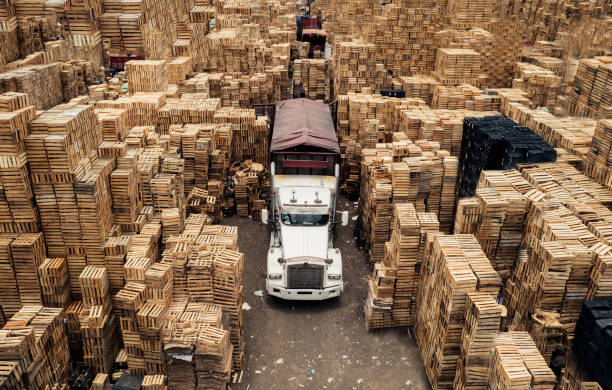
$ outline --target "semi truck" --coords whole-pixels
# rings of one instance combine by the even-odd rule
[[[326,104],[304,99],[293,99],[279,102],[275,105],[272,137],[270,144],[271,199],[270,210],[262,211],[262,223],[271,223],[272,229],[267,259],[266,291],[269,295],[289,300],[323,300],[341,295],[343,289],[341,251],[332,244],[336,224],[340,223],[345,227],[348,223],[348,211],[341,212],[341,221],[336,221],[336,209],[339,181],[340,150],[330,109]]]

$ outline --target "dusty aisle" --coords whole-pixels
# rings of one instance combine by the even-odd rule
[[[234,384],[233,388],[238,390],[307,389],[430,389],[414,339],[408,336],[405,328],[398,328],[366,332],[362,311],[367,292],[364,278],[369,274],[366,256],[356,248],[353,236],[354,222],[352,218],[356,212],[356,205],[341,197],[338,208],[349,210],[351,223],[348,227],[338,226],[335,241],[343,253],[345,289],[340,300],[321,302],[291,302],[254,294],[265,290],[265,258],[269,241],[269,231],[258,221],[234,217],[225,219],[223,224],[239,226],[239,249],[245,253],[244,288],[244,300],[251,308],[244,313],[244,326],[247,357],[241,384]]]

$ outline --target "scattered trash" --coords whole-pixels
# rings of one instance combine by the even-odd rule
[[[310,371],[312,375],[313,374],[314,376],[315,372],[315,369],[311,369]]]
[[[292,381],[292,380],[296,379],[296,377],[292,377],[288,379],[288,381]]]
[[[379,358],[376,356],[372,356],[372,360],[375,360]]]
[[[332,377],[328,378],[327,381],[328,383],[332,383],[334,380],[334,378],[330,378]]]
[[[266,366],[262,367],[262,371],[266,371],[266,367],[264,367]]]
[[[360,379],[357,380],[357,383],[360,384],[364,383],[364,380],[360,378]]]
[[[358,219],[358,216],[356,215],[351,218],[354,222],[355,221]]]
[[[283,358],[280,358],[276,360],[276,364],[278,365],[279,364],[283,364],[284,362]]]
[[[343,354],[342,359],[348,359],[348,355],[344,355]]]
[[[256,375],[257,374],[261,374],[263,372],[259,370],[255,370]]]
[[[261,290],[256,290],[255,292],[254,290],[254,295],[259,297],[263,297],[263,291]]]
[[[251,307],[248,303],[244,302],[242,306],[242,309],[246,311],[250,310],[251,308]]]

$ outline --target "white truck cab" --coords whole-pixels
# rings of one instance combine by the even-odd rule
[[[269,295],[291,300],[322,300],[339,296],[343,290],[341,251],[333,246],[333,238],[335,227],[339,169],[338,161],[339,147],[327,105],[303,99],[296,99],[276,104],[276,123],[281,122],[284,127],[274,125],[271,149],[271,200],[270,211],[261,212],[263,224],[271,223],[273,228],[267,258],[266,290]],[[315,120],[321,116],[324,121],[315,122],[319,128],[314,129],[326,137],[327,144],[316,144],[321,140],[311,138],[315,133],[307,126],[314,123],[300,117],[300,113]],[[341,224],[348,225],[348,212],[343,212]],[[294,141],[298,136],[298,142],[287,142],[287,133]],[[298,119],[288,123],[287,117]]]
[[[327,176],[298,176],[274,175],[274,215],[278,216],[274,222],[276,226],[271,234],[270,245],[267,258],[267,267],[266,290],[271,295],[286,299],[301,300],[321,300],[338,296],[343,292],[342,259],[340,250],[333,246],[333,237],[335,206],[334,208],[336,178]],[[348,213],[344,219],[348,222]]]

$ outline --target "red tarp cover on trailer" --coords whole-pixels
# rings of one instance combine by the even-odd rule
[[[340,153],[339,146],[329,107],[325,104],[306,99],[294,99],[278,102],[276,106],[273,134],[271,144],[271,152],[279,151],[283,151],[300,146],[308,146],[336,153]]]
[[[302,32],[303,35],[309,35],[326,36],[326,31],[321,29],[304,29]]]

